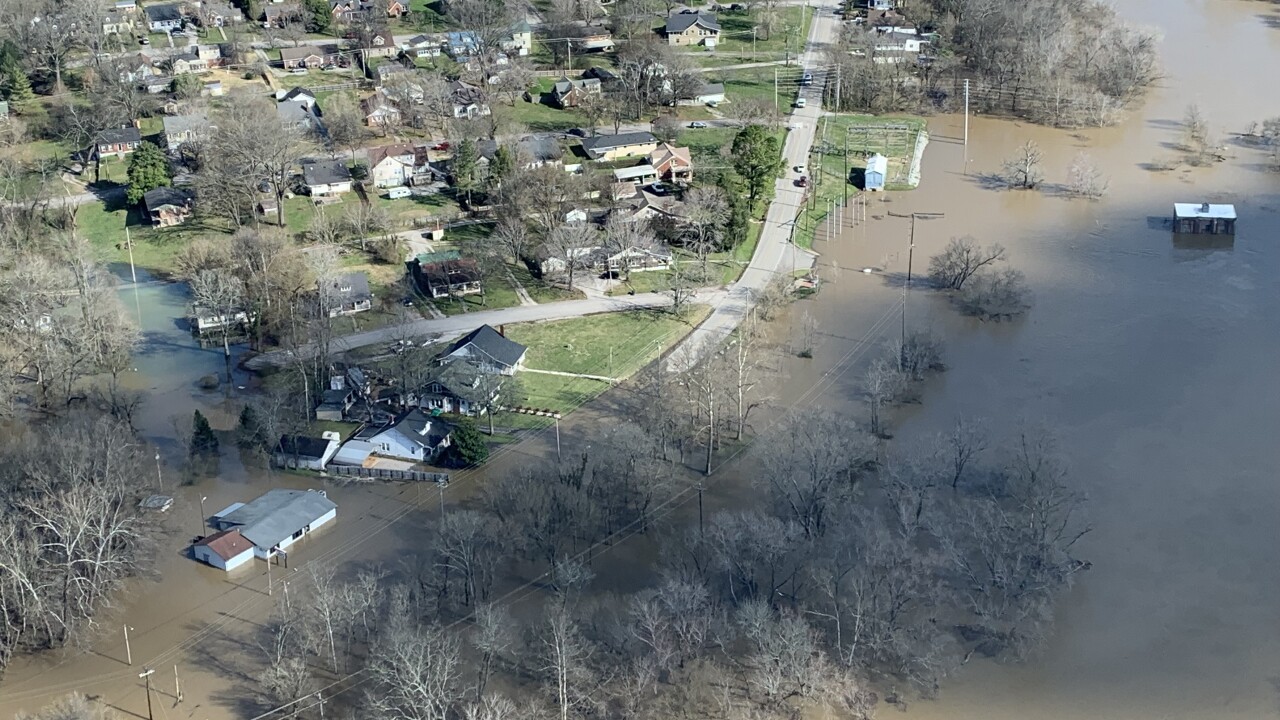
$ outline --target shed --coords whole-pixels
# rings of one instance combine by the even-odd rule
[[[300,435],[286,435],[281,437],[274,454],[273,458],[277,466],[293,469],[305,469],[323,471],[338,449],[339,445],[337,434],[325,432],[326,437],[319,438]]]
[[[877,153],[867,160],[864,179],[864,189],[870,191],[883,191],[885,188],[885,180],[887,173],[887,158]]]
[[[1234,235],[1237,216],[1234,206],[1229,204],[1191,203],[1174,203],[1174,233]]]
[[[230,571],[254,558],[254,545],[236,529],[227,529],[201,539],[192,545],[193,558],[225,571]]]

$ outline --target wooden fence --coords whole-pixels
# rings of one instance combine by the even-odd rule
[[[409,470],[398,470],[382,468],[369,468],[357,466],[331,465],[325,469],[328,473],[340,476],[367,478],[373,480],[393,480],[419,482],[432,482],[447,486],[450,477],[448,473],[438,473]]]

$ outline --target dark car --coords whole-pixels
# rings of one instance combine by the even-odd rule
[[[807,176],[801,176],[795,180],[795,185],[798,187],[804,188],[808,186],[809,182]]]
[[[588,132],[582,128],[572,128],[567,131],[568,135],[584,138],[588,136]]]

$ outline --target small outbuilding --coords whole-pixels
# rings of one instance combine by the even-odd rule
[[[286,435],[281,437],[274,454],[275,465],[285,468],[323,471],[339,448],[339,433],[325,432],[321,438],[299,435]]]
[[[1174,203],[1174,213],[1173,228],[1175,233],[1234,235],[1237,216],[1234,206],[1229,204],[1191,203]]]
[[[877,153],[873,155],[867,160],[864,178],[864,188],[868,191],[883,191],[885,188],[885,181],[887,174],[887,158]]]
[[[230,571],[253,559],[255,546],[236,529],[227,529],[205,537],[196,542],[192,548],[193,556],[198,560],[225,571]]]

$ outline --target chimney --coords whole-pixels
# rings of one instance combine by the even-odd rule
[[[1205,202],[1206,203],[1202,203],[1200,210],[1203,213],[1208,213],[1210,208],[1210,207],[1209,203]]]
[[[427,421],[419,432],[419,435],[426,436],[431,428],[431,421]]]
[[[498,328],[498,331],[500,336],[505,337],[505,326],[506,325],[500,324]]]
[[[340,375],[334,375],[330,377],[330,390],[345,390],[345,378]]]

